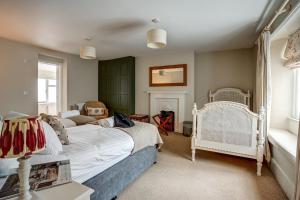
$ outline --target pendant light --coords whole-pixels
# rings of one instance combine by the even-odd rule
[[[147,47],[150,48],[157,49],[166,47],[167,41],[167,34],[166,30],[161,29],[157,28],[152,28],[154,29],[150,29],[147,33]],[[155,18],[151,21],[155,24],[157,24],[161,21],[157,18]]]
[[[86,46],[82,46],[80,49],[80,58],[85,59],[96,59],[96,48],[92,46],[88,45],[84,45]],[[91,40],[91,37],[88,37],[84,40],[89,41]]]

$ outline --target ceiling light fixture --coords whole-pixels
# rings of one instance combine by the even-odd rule
[[[166,47],[167,41],[167,34],[166,30],[155,28],[151,29],[147,32],[147,47],[150,48],[157,49]],[[151,20],[154,24],[158,24],[160,22],[159,18],[155,18]]]
[[[80,58],[85,59],[96,59],[96,48],[90,45],[84,45],[86,46],[82,46],[80,49]],[[92,38],[90,37],[85,38],[86,41],[88,41],[87,44]]]

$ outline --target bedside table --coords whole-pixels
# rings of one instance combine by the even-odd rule
[[[94,190],[88,187],[73,181],[73,182],[57,186],[42,190],[38,191],[32,191],[31,190],[32,200],[90,200],[90,196],[94,191]],[[17,200],[18,198],[17,196],[10,199],[8,200]]]

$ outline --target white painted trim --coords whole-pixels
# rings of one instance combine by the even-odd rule
[[[294,184],[293,183],[287,175],[282,169],[275,159],[272,158],[270,167],[273,174],[281,187],[282,188],[289,199],[293,199],[294,188]]]
[[[294,135],[298,135],[299,122],[300,121],[294,118],[289,117],[287,118],[288,124],[288,128],[289,132],[293,133]]]
[[[164,94],[162,93],[169,94],[188,94],[188,92],[186,91],[169,91],[171,90],[165,91],[161,91],[157,90],[155,91],[151,90],[149,91],[145,91],[146,93],[151,94]]]
[[[286,154],[288,156],[286,156],[291,162],[296,163],[296,154],[297,138],[298,137],[286,130],[280,129],[270,128],[268,135],[268,141],[275,147],[276,147]],[[294,146],[295,148],[295,152],[291,152],[291,150],[287,148],[283,147],[285,146],[289,146],[291,145],[291,141],[293,141],[293,138],[291,137],[295,137],[295,142]],[[282,133],[284,137],[276,137],[274,134],[278,133]],[[290,140],[286,140],[289,136]],[[288,142],[283,143],[281,142],[286,141]],[[281,138],[279,139],[274,139],[276,138]],[[278,141],[279,140],[281,141]],[[285,145],[282,145],[283,144]]]
[[[150,99],[150,116],[151,122],[153,122],[152,117],[153,116],[157,114],[160,110],[158,109],[159,105],[158,106],[159,101],[163,100],[164,101],[173,101],[174,99],[177,101],[176,110],[174,110],[170,109],[175,112],[175,119],[174,117],[175,123],[175,132],[183,133],[183,122],[185,117],[186,97],[185,93],[183,93],[178,91],[172,92],[174,91],[157,91],[149,93]]]

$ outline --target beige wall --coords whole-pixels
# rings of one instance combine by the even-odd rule
[[[136,113],[140,113],[149,114],[149,94],[145,91],[152,90],[160,90],[167,91],[171,90],[180,91],[187,91],[186,100],[186,105],[185,120],[191,120],[192,118],[191,112],[194,99],[194,54],[193,50],[188,52],[179,52],[167,54],[161,54],[158,52],[156,56],[136,57],[136,62],[135,71],[136,75],[135,82],[135,90],[136,100],[135,98],[136,105],[135,107]],[[149,87],[149,67],[153,66],[172,65],[175,64],[187,64],[188,76],[188,83],[186,87]]]
[[[271,46],[271,54],[272,76],[272,96],[271,119],[271,127],[275,128],[288,129],[289,122],[288,117],[291,117],[292,105],[292,88],[293,74],[292,70],[286,69],[288,68],[283,67],[283,63],[282,56],[286,42],[285,38],[280,40],[272,41]]]
[[[67,101],[68,107],[75,103],[98,98],[98,65],[96,60],[93,61],[80,59],[78,55],[74,55],[48,50],[0,38],[0,113],[4,114],[11,110],[32,114],[37,114],[38,110],[37,97],[37,78],[38,72],[37,70],[38,54],[45,54],[51,56],[62,58],[67,62]],[[27,95],[24,95],[24,91],[27,91]]]
[[[203,53],[196,54],[195,59],[195,100],[197,104],[198,108],[201,108],[204,104],[208,102],[208,94],[209,90],[215,90],[219,88],[226,87],[235,87],[247,91],[249,88],[252,93],[254,88],[255,74],[255,69],[256,63],[253,49],[239,49],[237,50],[232,50],[222,51]]]

